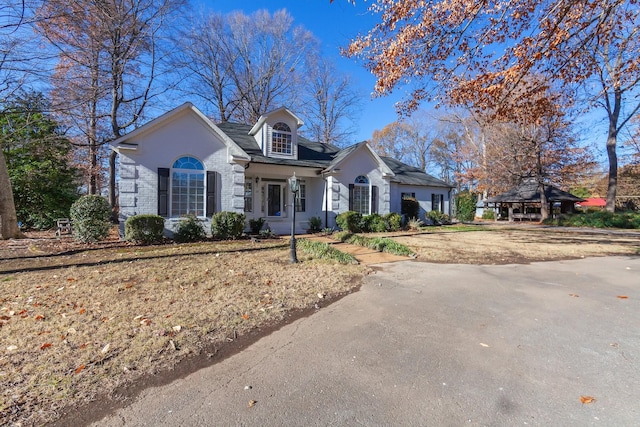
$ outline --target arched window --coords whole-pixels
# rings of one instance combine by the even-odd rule
[[[272,153],[292,155],[292,133],[291,128],[286,124],[281,122],[277,122],[273,127],[272,134],[272,140],[271,149]]]
[[[171,172],[171,216],[175,217],[188,214],[199,216],[205,216],[205,174],[203,164],[194,157],[186,156],[178,159],[174,162]]]
[[[363,175],[359,175],[354,181],[353,191],[352,206],[352,210],[358,212],[363,215],[370,215],[370,190],[369,179]]]

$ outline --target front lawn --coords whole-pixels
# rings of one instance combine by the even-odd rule
[[[300,264],[290,265],[288,245],[279,240],[254,243],[249,241],[150,246],[144,247],[130,246],[65,253],[42,254],[35,245],[30,255],[0,261],[0,378],[3,387],[0,396],[0,417],[4,424],[39,425],[55,420],[66,406],[75,407],[99,398],[110,397],[114,390],[172,369],[184,358],[211,355],[228,343],[254,330],[282,322],[292,311],[323,304],[356,288],[366,268],[356,265],[345,265],[313,259],[300,251]]]

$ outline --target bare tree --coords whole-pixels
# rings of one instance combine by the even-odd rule
[[[194,26],[182,36],[177,56],[176,63],[184,66],[189,72],[182,87],[187,91],[200,97],[215,110],[214,115],[221,121],[235,120],[252,124],[264,113],[283,105],[300,111],[304,103],[301,87],[308,73],[307,59],[318,55],[318,42],[309,31],[300,26],[294,26],[293,19],[285,9],[272,14],[263,9],[248,16],[239,11],[226,15],[213,14],[196,20]]]
[[[381,130],[375,130],[372,137],[371,143],[374,148],[381,154],[392,157],[410,164],[426,172],[431,162],[431,150],[433,142],[438,137],[437,120],[425,112],[418,112],[413,116],[398,122],[394,122],[386,126]]]
[[[354,123],[357,116],[361,98],[358,92],[354,90],[349,76],[340,74],[333,64],[321,58],[317,61],[309,60],[309,72],[305,86],[308,102],[306,102],[302,110],[306,120],[306,134],[316,141],[329,144],[344,145],[355,133]]]
[[[152,88],[158,74],[159,63],[163,57],[159,44],[160,34],[169,30],[168,19],[184,4],[184,0],[50,0],[37,10],[41,18],[36,27],[58,52],[59,62],[52,80],[54,88],[53,94],[62,111],[62,117],[71,128],[76,130],[77,144],[88,148],[88,191],[92,194],[99,192],[99,178],[103,165],[100,159],[100,152],[106,141],[120,136],[138,122],[152,97],[158,94]],[[109,197],[111,205],[115,207],[115,152],[110,157]]]

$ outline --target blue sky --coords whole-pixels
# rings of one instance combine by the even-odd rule
[[[310,31],[320,40],[324,55],[335,62],[340,71],[351,76],[356,87],[363,95],[362,112],[356,125],[358,130],[352,142],[370,139],[374,130],[380,129],[397,119],[393,104],[402,98],[399,92],[386,97],[371,99],[375,78],[360,64],[351,59],[340,57],[339,48],[344,46],[359,33],[364,34],[377,22],[377,18],[366,11],[370,2],[360,0],[354,5],[345,0],[336,0],[332,3],[328,0],[264,0],[260,1],[250,0],[233,1],[225,0],[212,0],[202,1],[194,0],[194,6],[204,5],[209,10],[225,13],[241,9],[246,15],[263,8],[272,12],[285,8],[293,18],[296,25],[301,25]]]

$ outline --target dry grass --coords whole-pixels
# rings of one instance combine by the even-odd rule
[[[0,397],[0,417],[3,424],[39,425],[56,419],[62,407],[82,404],[148,375],[172,369],[181,359],[201,352],[212,343],[223,343],[231,337],[244,334],[256,327],[280,322],[288,311],[313,305],[323,299],[350,291],[357,285],[365,269],[356,265],[343,266],[301,257],[302,263],[295,265],[288,264],[288,248],[279,241],[254,245],[244,242],[101,249],[61,256],[52,255],[0,261],[0,381],[3,385]]]
[[[560,229],[509,228],[504,226],[494,228],[484,227],[482,231],[474,231],[478,228],[471,226],[467,232],[463,226],[452,229],[435,227],[423,233],[399,234],[393,239],[412,248],[418,255],[418,260],[439,263],[484,264],[504,264],[579,258],[593,256],[618,255],[639,255],[640,241],[637,236],[627,236],[619,234],[573,232]]]

